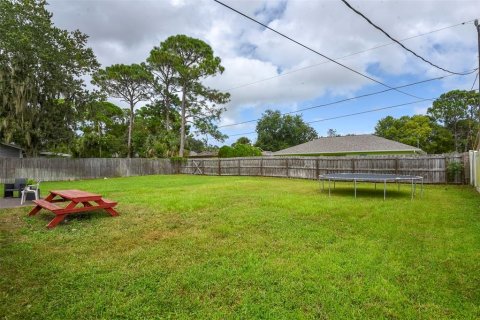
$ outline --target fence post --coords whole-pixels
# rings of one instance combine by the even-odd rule
[[[399,159],[398,155],[395,159],[395,174],[398,175],[399,163]]]
[[[444,174],[445,180],[445,184],[448,184],[448,159],[446,155],[444,157],[444,167],[445,169]]]
[[[286,158],[286,175],[288,179],[289,177],[289,160],[290,159]]]
[[[316,175],[315,179],[318,179],[320,174],[319,171],[319,160],[320,159],[316,158],[316,165],[315,163],[316,167]]]
[[[220,177],[221,173],[221,160],[222,159],[218,158],[218,174]]]
[[[355,173],[355,158],[352,158],[352,172]]]
[[[238,159],[238,176],[242,175],[241,174],[241,159]]]
[[[469,153],[465,152],[466,153],[462,153],[462,160],[461,158],[464,167],[463,174],[463,184],[470,184],[470,160]]]
[[[260,175],[263,176],[264,176],[263,163],[263,159],[264,161],[263,156],[260,161]]]

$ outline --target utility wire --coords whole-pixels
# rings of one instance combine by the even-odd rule
[[[477,72],[475,79],[470,90],[470,91],[473,90],[474,87],[476,83],[478,76],[479,78],[479,73]]]
[[[422,102],[431,101],[435,99],[421,99],[423,100],[419,100],[390,106],[378,108],[352,113],[342,115],[308,122],[305,124],[309,124],[321,122],[338,119],[343,118],[375,112],[385,110],[396,108],[408,105],[416,104]],[[258,133],[255,131],[252,132],[229,135],[229,137],[247,135]],[[474,83],[474,85],[479,76],[478,72]],[[478,68],[470,72],[470,74],[480,69],[478,69]],[[448,75],[444,77],[447,77],[452,75]]]
[[[291,70],[287,72],[274,76],[262,79],[257,80],[249,83],[240,84],[236,86],[220,90],[223,91],[230,91],[249,86],[266,81],[281,77],[295,73],[301,71],[322,65],[331,62],[329,61],[322,61],[322,62],[314,64],[300,68]],[[452,25],[413,36],[401,39],[398,41],[404,41],[431,34],[437,32],[456,27],[472,23],[474,20],[467,21]],[[336,60],[340,60],[344,59],[363,53],[384,47],[397,43],[392,41],[393,42],[386,43],[373,47],[359,51],[340,57],[333,59]]]
[[[416,53],[412,50],[403,45],[402,43],[394,38],[384,30],[380,27],[374,23],[367,17],[359,11],[351,6],[346,0],[341,0],[344,4],[358,15],[365,19],[368,23],[388,37],[390,39],[399,45],[404,49],[423,61],[436,68],[449,73],[459,75],[465,75],[465,73],[463,72],[455,72],[441,67],[435,64]]]
[[[415,95],[402,91],[391,86],[385,83],[375,79],[365,74],[343,64],[337,61],[302,43],[274,29],[242,12],[241,12],[226,4],[218,0],[213,0],[223,6],[248,19],[279,35],[300,46],[328,60],[352,72],[381,85],[401,93],[420,100],[424,100],[424,98],[419,97]]]
[[[390,109],[396,108],[408,105],[416,104],[421,102],[430,101],[433,99],[421,99],[423,100],[418,100],[416,101],[399,104],[385,107],[373,109],[368,110],[359,112],[342,115],[329,118],[322,119],[308,122],[305,124],[309,124],[316,123],[331,120],[348,117],[364,114]],[[247,135],[258,133],[255,131],[252,132],[229,135],[229,137]]]
[[[319,105],[309,107],[300,109],[293,111],[281,113],[283,115],[297,113],[304,111],[328,106],[333,105],[352,100],[362,98],[379,94],[393,90],[394,89],[386,89],[380,91],[374,92],[352,97],[331,102]],[[443,76],[424,80],[404,85],[396,87],[394,88],[397,89],[412,86],[428,82],[442,79],[456,75],[451,74],[449,75]],[[218,128],[221,128],[234,126],[248,123],[255,122],[260,120],[260,118],[256,118],[258,119],[246,120],[246,121],[218,126]],[[474,70],[467,73],[470,74],[477,71],[477,69]],[[430,98],[426,100],[431,100]]]

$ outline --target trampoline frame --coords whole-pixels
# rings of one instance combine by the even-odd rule
[[[411,182],[411,201],[416,195],[416,190],[417,184],[420,180],[421,185],[421,189],[420,196],[423,197],[423,189],[424,179],[422,176],[386,174],[355,173],[335,173],[331,174],[327,174],[319,175],[319,182],[322,181],[322,187],[321,191],[324,192],[325,190],[325,181],[328,180],[328,184],[329,198],[331,195],[331,181],[333,181],[333,187],[335,190],[335,181],[354,181],[354,197],[357,198],[357,182],[375,182],[375,191],[376,189],[376,184],[383,182],[384,188],[384,201],[386,198],[386,188],[387,182],[395,182],[398,187],[398,191],[400,191],[400,186],[401,182]]]

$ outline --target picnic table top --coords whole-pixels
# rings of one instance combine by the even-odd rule
[[[51,193],[70,200],[81,198],[89,198],[94,199],[98,198],[99,200],[102,196],[101,195],[88,192],[80,190],[72,189],[74,190],[53,190],[49,192]]]

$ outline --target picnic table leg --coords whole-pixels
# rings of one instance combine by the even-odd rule
[[[28,215],[31,216],[33,216],[37,214],[42,208],[43,207],[36,205],[38,206],[36,206],[30,211]]]
[[[37,205],[30,211],[28,215],[31,216],[33,216],[37,214],[42,208],[42,207]],[[46,201],[51,202],[55,196],[56,195],[50,194],[45,198]]]
[[[105,208],[105,209],[112,217],[119,216],[118,212],[115,209],[111,208]]]
[[[49,229],[56,227],[59,223],[65,219],[66,215],[67,214],[62,214],[64,215],[56,215],[56,217],[50,221],[50,222],[47,226],[47,228],[51,228]]]

